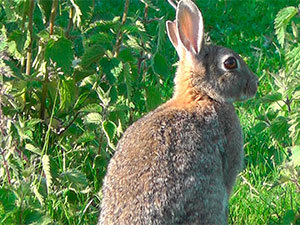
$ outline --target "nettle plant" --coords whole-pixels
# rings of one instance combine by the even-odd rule
[[[300,19],[300,4],[299,8],[295,7],[286,7],[279,11],[275,19],[275,33],[279,44],[277,51],[283,61],[281,69],[276,73],[270,73],[271,77],[273,77],[274,82],[270,82],[272,93],[265,95],[261,100],[268,105],[264,113],[259,118],[260,122],[254,128],[261,131],[266,129],[272,136],[274,145],[283,150],[282,158],[287,161],[283,164],[282,175],[278,184],[282,184],[288,181],[293,182],[300,192],[300,106],[300,39],[299,35]]]
[[[136,1],[134,5],[128,1],[72,0],[0,0],[1,59],[0,94],[0,224],[48,223],[50,221],[59,221],[64,224],[81,224],[83,220],[89,224],[93,224],[98,214],[99,194],[108,161],[123,130],[145,112],[154,108],[172,92],[164,86],[162,79],[168,80],[170,67],[163,53],[165,42],[165,23],[161,11],[149,1]],[[129,16],[129,7],[136,7],[130,12],[137,12]],[[155,17],[149,18],[149,10]]]

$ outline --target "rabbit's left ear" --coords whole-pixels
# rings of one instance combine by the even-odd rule
[[[180,58],[182,57],[182,46],[180,46],[181,44],[178,39],[179,39],[178,34],[177,28],[176,21],[168,21],[167,20],[166,25],[168,36],[169,38],[176,50]]]
[[[201,13],[195,4],[190,0],[181,0],[178,5],[176,15],[177,27],[179,39],[182,44],[187,51],[193,54],[198,54],[200,51],[204,42],[204,32],[203,19]]]

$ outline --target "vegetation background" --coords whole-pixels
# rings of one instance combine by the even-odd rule
[[[101,198],[101,188],[107,165],[124,130],[133,122],[171,97],[173,89],[173,80],[178,58],[166,35],[165,21],[175,19],[175,10],[164,0],[0,0],[0,143],[0,224],[96,224]],[[241,173],[230,201],[229,224],[300,224],[300,41],[299,35],[300,23],[299,0],[196,0],[203,14],[208,42],[229,47],[240,53],[260,79],[259,91],[254,99],[235,104],[244,130],[245,146],[245,168]]]

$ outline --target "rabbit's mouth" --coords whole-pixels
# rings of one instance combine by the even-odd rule
[[[248,80],[245,87],[243,97],[242,95],[242,100],[249,99],[247,98],[251,98],[256,94],[258,86],[258,79],[256,76],[253,78]]]

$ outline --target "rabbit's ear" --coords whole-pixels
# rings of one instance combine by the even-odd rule
[[[187,51],[194,54],[198,54],[200,51],[203,44],[204,35],[204,31],[203,20],[201,13],[195,4],[190,0],[181,0],[178,5],[176,15],[177,26],[179,39],[182,44]]]
[[[180,57],[181,53],[181,52],[178,45],[179,45],[178,38],[178,34],[176,25],[176,21],[167,21],[166,23],[167,33],[169,38],[179,55]]]

